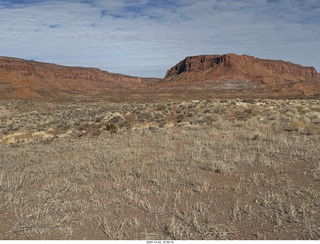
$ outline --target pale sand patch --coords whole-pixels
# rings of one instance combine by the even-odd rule
[[[46,131],[31,132],[27,131],[20,131],[16,132],[6,135],[1,138],[0,139],[0,144],[8,144],[22,142],[29,142],[35,140],[35,139],[46,140],[55,138],[57,135],[60,139],[72,133],[72,130],[69,130],[64,133],[63,133],[56,135],[54,133],[54,129],[51,128]]]

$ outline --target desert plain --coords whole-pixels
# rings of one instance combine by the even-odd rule
[[[169,240],[297,239],[319,239],[320,233],[320,103],[319,99],[269,99],[236,98],[232,99],[188,99],[178,100],[115,102],[105,101],[41,101],[13,100],[0,102],[0,199],[1,239],[58,239]]]

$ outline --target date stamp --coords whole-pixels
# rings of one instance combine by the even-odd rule
[[[145,242],[148,244],[174,244],[174,241],[172,240],[149,240]]]

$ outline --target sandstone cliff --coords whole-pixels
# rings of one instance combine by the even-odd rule
[[[320,77],[314,67],[307,67],[279,60],[268,60],[260,59],[246,55],[226,54],[224,55],[205,55],[190,57],[189,56],[167,71],[167,73],[163,83],[173,84],[175,83],[184,84],[193,83],[204,84],[208,86],[216,86],[221,88],[236,89],[253,89],[253,88],[272,91],[285,92],[300,92],[307,95],[311,95],[320,91]]]

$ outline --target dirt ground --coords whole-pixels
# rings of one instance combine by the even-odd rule
[[[162,95],[162,99],[132,99],[135,101],[65,101],[61,102],[27,101],[0,101],[0,239],[52,239],[181,240],[287,239],[320,239],[320,99],[255,99],[251,98],[231,99],[215,99],[205,98],[192,100],[185,98],[171,100]]]

